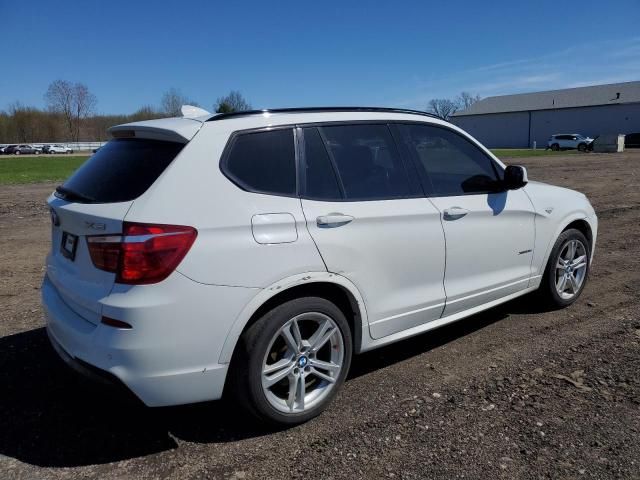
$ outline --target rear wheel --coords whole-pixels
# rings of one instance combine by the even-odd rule
[[[575,229],[570,229],[565,231],[558,237],[550,255],[540,287],[539,293],[547,304],[558,307],[565,307],[575,302],[585,287],[589,271],[590,248],[587,240],[583,233]]]
[[[559,148],[559,144],[555,143],[553,145],[552,143],[551,149],[554,151],[559,151],[560,147]]]
[[[345,317],[340,309],[326,299],[315,297],[305,297],[286,302],[265,314],[242,335],[232,365],[232,387],[239,402],[261,420],[271,424],[292,425],[304,422],[320,414],[332,400],[343,383],[349,369],[352,352],[351,332]]]

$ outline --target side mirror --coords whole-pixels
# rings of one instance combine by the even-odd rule
[[[504,174],[504,184],[505,188],[509,190],[513,190],[521,188],[525,186],[528,182],[527,172],[525,167],[516,165],[510,165],[506,167]]]

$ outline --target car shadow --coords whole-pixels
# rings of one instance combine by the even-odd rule
[[[222,443],[265,435],[275,431],[261,427],[237,409],[234,403],[225,400],[178,407],[147,408],[127,392],[94,384],[69,369],[57,356],[50,345],[44,327],[0,338],[0,383],[3,387],[0,397],[0,454],[34,465],[46,467],[69,467],[113,462],[147,455],[177,448],[176,439],[201,443]],[[532,313],[532,305],[525,299],[509,303],[465,320],[408,340],[356,356],[348,379],[357,377],[415,356],[481,329],[516,312]]]

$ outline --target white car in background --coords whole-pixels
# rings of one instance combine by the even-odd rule
[[[67,153],[73,153],[73,149],[57,144],[53,144],[55,145],[50,145],[46,147],[45,152],[49,154]]]
[[[583,152],[590,150],[593,139],[589,137],[586,137],[580,134],[556,134],[551,136],[548,142],[547,149],[551,149],[556,151],[570,149],[576,149]]]
[[[597,216],[583,193],[527,180],[525,167],[507,166],[461,129],[418,111],[363,108],[288,109],[212,115],[191,106],[192,117],[151,120],[112,127],[112,139],[75,172],[48,200],[52,222],[52,241],[41,291],[50,341],[60,356],[77,370],[123,383],[149,406],[175,405],[217,399],[228,389],[256,418],[285,426],[306,421],[325,409],[345,380],[353,355],[435,329],[536,290],[542,302],[565,308],[579,298],[587,280],[597,235]]]

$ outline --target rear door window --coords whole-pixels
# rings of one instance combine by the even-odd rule
[[[184,147],[182,143],[145,139],[116,139],[110,141],[101,148],[82,165],[59,189],[60,194],[65,198],[90,203],[110,203],[130,201],[135,199],[144,193],[156,180]]]
[[[388,126],[383,124],[355,124],[349,125],[323,126],[318,129],[326,147],[327,152],[339,178],[345,200],[379,200],[405,198],[413,196],[410,187],[406,170]]]
[[[296,195],[296,179],[295,148],[292,128],[281,129],[239,134],[233,140],[229,151],[221,165],[223,173],[241,188],[248,191],[273,195],[292,196]]]

